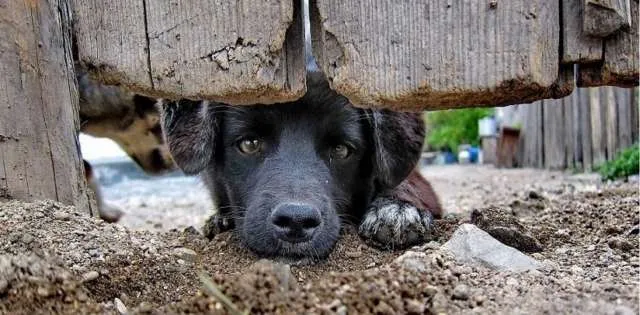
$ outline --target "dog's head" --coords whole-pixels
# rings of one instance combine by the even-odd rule
[[[338,237],[342,219],[359,220],[373,196],[396,186],[407,176],[417,163],[424,138],[424,125],[419,115],[381,110],[367,110],[354,107],[343,97],[333,92],[322,78],[316,75],[309,78],[308,93],[298,101],[274,105],[230,106],[214,103],[186,101],[164,102],[162,111],[163,127],[171,153],[178,166],[188,173],[194,174],[202,172],[221,214],[231,218],[240,237],[253,251],[266,256],[309,256],[322,257],[329,253]]]
[[[116,142],[145,172],[153,174],[164,172],[176,168],[164,140],[160,124],[160,113],[155,105],[156,100],[145,96],[135,94],[121,87],[101,84],[93,79],[83,70],[79,70],[78,81],[80,96],[80,109],[81,131],[92,136],[109,138]]]

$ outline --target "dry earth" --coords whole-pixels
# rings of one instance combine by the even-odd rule
[[[261,261],[239,246],[231,234],[226,233],[209,242],[193,228],[156,232],[136,230],[86,217],[76,209],[51,202],[26,203],[14,201],[0,203],[0,313],[15,314],[78,313],[235,313],[218,298],[210,297],[198,277],[203,271],[241,312],[295,314],[307,313],[450,314],[480,313],[511,314],[638,314],[640,264],[638,236],[639,195],[637,182],[600,184],[595,176],[533,170],[498,170],[488,167],[448,166],[427,168],[425,172],[442,198],[449,215],[437,224],[438,233],[432,242],[408,251],[379,251],[366,246],[349,228],[328,260],[319,263],[282,265]],[[470,210],[496,207],[515,217],[542,243],[543,251],[529,255],[544,263],[540,270],[521,273],[499,272],[480,266],[460,264],[440,247],[460,223],[468,220]],[[161,212],[150,213],[144,221],[159,228],[164,217]]]

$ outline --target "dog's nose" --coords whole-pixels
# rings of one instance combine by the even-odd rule
[[[274,210],[271,216],[272,225],[274,225],[277,237],[287,242],[296,243],[307,241],[311,239],[315,231],[321,225],[321,216],[319,211],[314,207],[302,204],[281,204]]]

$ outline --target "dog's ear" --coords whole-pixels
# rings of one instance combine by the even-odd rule
[[[410,173],[416,166],[420,158],[425,136],[425,128],[422,115],[417,113],[399,112],[383,109],[381,110],[368,110],[369,121],[371,125],[374,148],[373,165],[373,178],[378,189],[385,190],[392,189],[401,183]]]
[[[205,169],[212,159],[215,149],[216,135],[219,129],[219,124],[220,116],[216,115],[215,105],[205,101],[196,101],[186,100],[172,101],[162,100],[159,103],[163,133],[167,143],[170,152],[175,162],[182,171],[187,174],[196,174]]]

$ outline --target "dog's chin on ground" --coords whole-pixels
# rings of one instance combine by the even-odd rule
[[[309,240],[304,242],[293,243],[282,240],[274,236],[261,237],[255,234],[250,235],[251,232],[244,232],[239,235],[242,243],[260,258],[265,258],[290,264],[309,264],[321,262],[326,259],[333,250],[340,236],[339,228],[335,231],[323,231]]]

